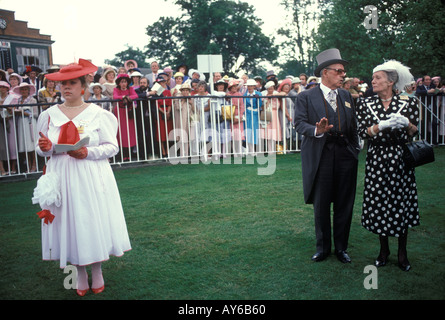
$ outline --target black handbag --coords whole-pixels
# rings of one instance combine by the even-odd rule
[[[433,147],[425,140],[418,140],[416,141],[409,142],[402,145],[404,150],[403,159],[407,167],[413,168],[429,163],[434,162],[435,160]]]

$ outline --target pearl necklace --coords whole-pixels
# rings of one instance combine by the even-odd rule
[[[381,99],[382,102],[387,102],[391,101],[393,97],[391,96],[390,98],[386,99]]]
[[[84,102],[79,106],[68,106],[64,104],[66,103],[61,104],[60,107],[71,109],[79,109],[85,106],[87,104]]]

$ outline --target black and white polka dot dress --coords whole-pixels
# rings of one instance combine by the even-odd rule
[[[374,137],[370,137],[367,132],[367,128],[378,123],[376,116],[382,121],[388,119],[391,113],[397,113],[400,107],[404,106],[400,113],[409,119],[411,123],[417,126],[419,121],[419,113],[416,100],[404,96],[394,96],[386,112],[378,95],[359,101],[357,108],[358,127],[360,136],[364,139],[368,139],[368,148],[366,162],[363,200],[362,215],[362,226],[372,232],[384,236],[393,236],[398,237],[406,233],[408,228],[419,225],[419,213],[415,175],[414,169],[405,167],[402,156],[403,152],[401,145],[397,143],[397,139],[408,139],[408,135],[404,129],[391,130],[387,129],[380,132]]]

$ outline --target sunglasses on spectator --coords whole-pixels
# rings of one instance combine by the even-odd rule
[[[336,74],[342,75],[340,74],[345,74],[346,76],[346,70],[342,69],[339,69],[326,67],[325,69],[333,70],[334,71],[338,73]]]

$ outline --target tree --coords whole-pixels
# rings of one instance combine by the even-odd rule
[[[128,60],[135,60],[137,63],[139,68],[146,68],[150,66],[147,62],[145,53],[140,49],[136,48],[136,49],[131,46],[127,45],[129,44],[126,45],[127,49],[118,53],[115,54],[115,58],[111,60],[106,59],[104,64],[108,64],[116,67],[120,67],[124,65],[124,63]]]
[[[439,0],[426,0],[412,1],[408,0],[390,1],[364,0],[349,1],[345,0],[324,0],[325,5],[320,20],[320,25],[315,40],[317,53],[326,49],[335,47],[340,50],[343,58],[349,61],[348,70],[349,75],[370,79],[374,67],[389,59],[395,59],[410,67],[413,76],[420,76],[429,73],[437,75],[445,74],[443,40],[445,21],[444,7]],[[368,4],[377,7],[378,19],[377,29],[365,29],[364,21],[367,15],[363,10]]]
[[[277,34],[284,40],[279,44],[280,50],[280,66],[282,70],[279,76],[282,77],[289,74],[299,75],[301,73],[311,74],[316,67],[314,61],[315,59],[312,54],[314,50],[314,45],[313,36],[317,31],[320,13],[320,0],[283,0],[281,4],[289,14],[286,18],[287,24],[283,27],[277,30]]]
[[[222,0],[177,0],[176,4],[180,6],[182,14],[179,18],[167,17],[160,18],[156,23],[147,27],[147,34],[149,38],[149,42],[146,47],[146,55],[160,61],[162,65],[176,66],[183,63],[195,68],[197,61],[195,57],[199,54],[221,54],[223,58],[223,69],[229,71],[241,55],[245,58],[242,67],[250,73],[260,72],[258,65],[261,60],[272,61],[278,57],[278,50],[274,44],[274,40],[264,35],[261,30],[262,21],[254,16],[254,8],[246,3],[240,1]]]

